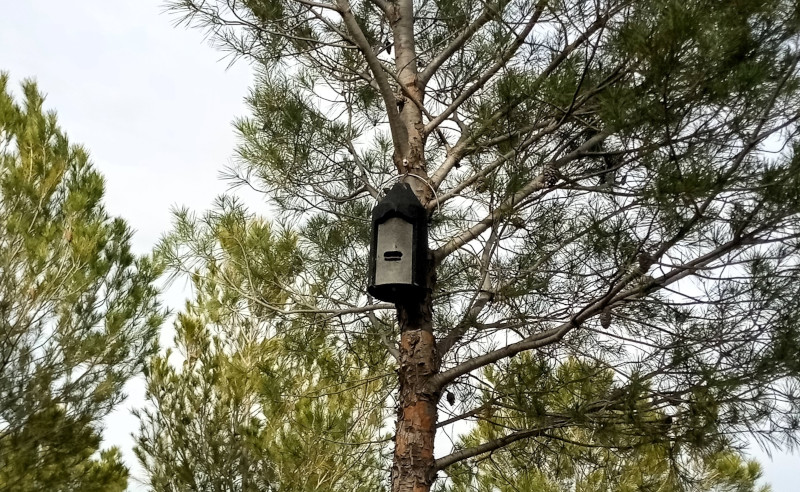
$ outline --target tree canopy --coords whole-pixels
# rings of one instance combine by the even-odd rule
[[[392,409],[382,403],[393,390],[390,359],[368,362],[369,373],[354,352],[332,346],[324,316],[307,309],[304,313],[318,317],[315,324],[275,315],[275,306],[285,303],[283,287],[303,270],[304,260],[294,233],[271,226],[228,197],[218,200],[216,210],[198,217],[184,209],[176,213],[174,231],[160,242],[158,256],[186,265],[196,295],[178,315],[173,349],[153,358],[146,371],[149,405],[139,413],[140,429],[136,451],[152,490],[279,491],[343,490],[386,491],[387,436],[386,423]],[[684,444],[684,436],[661,437],[661,431],[672,425],[671,417],[647,402],[622,419],[611,419],[590,429],[558,428],[539,434],[545,442],[517,442],[506,452],[472,464],[456,464],[449,473],[453,482],[441,485],[441,491],[594,490],[703,490],[767,491],[755,485],[762,473],[759,464],[745,460],[737,450],[721,442],[711,453],[698,452],[696,447]],[[502,427],[513,425],[536,426],[553,413],[574,414],[581,404],[617,390],[612,371],[599,364],[570,359],[553,368],[548,360],[524,355],[505,367],[488,369],[483,376],[495,389],[478,394],[478,423],[458,439],[462,449],[498,436]],[[492,400],[498,392],[507,393],[514,405],[497,408]],[[452,408],[457,398],[451,393],[445,399]],[[247,294],[255,290],[263,294],[257,298]],[[185,247],[202,244],[199,250]]]
[[[155,338],[164,316],[154,283],[160,273],[149,258],[135,256],[130,249],[131,231],[122,219],[109,216],[102,204],[104,189],[102,176],[92,168],[86,149],[70,143],[53,113],[43,111],[44,99],[33,81],[23,81],[21,102],[15,101],[8,88],[8,76],[0,73],[0,375],[0,490],[27,491],[123,491],[129,475],[116,448],[101,449],[101,420],[123,400],[123,383],[141,370],[146,359],[155,353]]]
[[[242,2],[175,0],[170,5],[192,25],[205,29],[219,47],[257,64],[259,78],[248,100],[253,114],[236,122],[242,139],[230,179],[264,192],[282,226],[296,230],[304,267],[295,282],[280,282],[281,296],[267,297],[251,279],[236,289],[255,306],[254,316],[278,316],[289,330],[320,329],[330,345],[356,359],[367,374],[382,374],[388,357],[399,371],[386,377],[398,390],[389,396],[373,395],[375,407],[398,407],[391,490],[428,491],[438,476],[453,484],[460,465],[510,454],[519,444],[544,453],[554,435],[569,431],[584,448],[598,429],[624,429],[632,435],[608,445],[616,449],[647,439],[708,457],[750,435],[776,445],[797,444],[800,332],[798,328],[800,173],[797,126],[800,11],[795,1],[513,1],[458,2],[443,0],[250,0]],[[399,181],[411,187],[430,213],[430,273],[425,300],[395,306],[373,301],[365,293],[370,211],[387,186]],[[612,379],[570,405],[546,409],[559,387],[538,388],[518,360],[531,356],[550,370],[574,360]],[[479,430],[449,449],[434,448],[435,428],[475,420]],[[214,260],[189,232],[178,227],[176,244]],[[186,272],[188,256],[172,254],[170,267]],[[507,413],[531,410],[537,411],[535,420]],[[238,263],[258,274],[245,252]]]
[[[167,258],[181,249],[177,231],[187,231],[213,260],[207,262],[197,253],[183,252],[193,263],[192,278],[196,296],[178,316],[176,323],[175,350],[153,358],[147,372],[147,398],[152,405],[139,413],[141,425],[136,452],[147,473],[148,482],[154,491],[189,490],[234,491],[285,491],[346,490],[369,492],[382,490],[384,457],[387,439],[383,430],[384,408],[369,408],[373,401],[389,392],[384,382],[390,369],[385,363],[381,374],[368,374],[352,354],[336,349],[326,336],[325,323],[301,326],[275,317],[269,304],[281,302],[282,283],[292,282],[302,265],[294,233],[274,229],[267,223],[247,213],[240,204],[223,199],[218,212],[196,217],[184,210],[177,215],[176,232],[166,237],[158,250]],[[247,296],[254,288],[262,294],[256,299]]]

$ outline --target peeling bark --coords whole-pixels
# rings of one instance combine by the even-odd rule
[[[434,454],[434,440],[438,415],[436,407],[441,393],[431,391],[428,381],[439,372],[439,359],[432,327],[432,289],[429,288],[423,302],[398,305],[398,319],[401,328],[399,378],[399,403],[395,439],[395,449],[392,470],[392,492],[428,492],[436,477]],[[431,272],[429,276],[429,287],[435,283],[435,275]]]
[[[434,454],[434,440],[437,418],[437,405],[441,393],[428,382],[439,372],[440,364],[432,322],[432,293],[436,282],[435,265],[430,257],[426,285],[426,293],[423,299],[415,299],[397,305],[397,316],[401,332],[399,350],[399,398],[395,440],[395,449],[391,475],[393,492],[429,492],[436,477]],[[414,33],[413,2],[409,0],[400,0],[387,3],[387,13],[393,32],[397,88],[397,117],[406,137],[395,146],[393,160],[403,182],[407,183],[424,206],[433,199],[424,152],[426,136],[423,120],[424,85],[419,78]]]
[[[395,147],[393,158],[394,163],[399,172],[406,176],[403,180],[409,185],[424,205],[434,198],[428,182],[427,168],[424,153],[426,136],[422,110],[425,95],[424,86],[420,79],[417,68],[417,58],[414,35],[413,2],[406,0],[392,5],[390,19],[394,37],[396,75],[399,85],[396,96],[398,104],[398,116],[405,133],[406,140]]]

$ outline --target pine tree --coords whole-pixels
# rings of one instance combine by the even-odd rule
[[[302,265],[294,234],[282,231],[247,213],[240,204],[223,199],[213,213],[198,218],[183,210],[176,216],[176,231],[164,239],[157,250],[164,259],[179,256],[191,267],[195,297],[178,316],[176,323],[175,350],[153,358],[147,370],[147,397],[151,405],[138,413],[141,425],[135,449],[153,491],[191,490],[230,491],[292,491],[341,490],[371,492],[383,490],[382,454],[386,440],[382,426],[387,414],[383,406],[369,406],[386,393],[386,375],[365,374],[351,354],[336,350],[325,336],[325,322],[319,316],[316,323],[287,322],[275,317],[269,303],[284,304],[282,284],[293,282]]]
[[[122,219],[110,217],[103,207],[103,177],[92,168],[86,149],[71,144],[58,125],[55,113],[43,111],[44,100],[33,81],[22,82],[22,102],[16,102],[7,87],[9,77],[5,73],[0,76],[0,325],[0,490],[27,491],[124,491],[129,473],[115,447],[100,451],[102,418],[123,400],[122,386],[155,350],[155,337],[164,315],[157,302],[154,282],[159,273],[149,259],[136,257],[130,250],[131,231]]]
[[[588,419],[580,429],[573,426],[556,427],[539,431],[532,440],[519,441],[493,453],[488,458],[460,462],[449,471],[452,482],[439,488],[448,492],[593,491],[716,491],[767,492],[769,487],[756,485],[762,473],[759,463],[747,460],[727,442],[721,440],[713,449],[703,450],[683,444],[685,428],[673,415],[666,414],[650,403],[638,401],[635,411],[624,406],[609,407],[608,412],[625,418]],[[502,435],[509,425],[533,429],[548,426],[548,419],[559,418],[565,422],[582,417],[582,407],[586,401],[601,400],[622,389],[615,383],[612,371],[593,361],[568,360],[555,368],[544,358],[535,359],[524,354],[509,363],[509,367],[487,369],[484,375],[491,388],[483,391],[480,398],[483,417],[458,443],[458,449],[466,449]],[[504,405],[493,408],[499,395],[508,401]]]
[[[798,322],[798,243],[800,192],[797,122],[800,14],[796,1],[592,1],[252,0],[241,2],[174,0],[172,6],[223,48],[256,64],[259,79],[249,98],[253,115],[236,123],[243,139],[230,178],[264,192],[276,209],[276,220],[297,229],[306,263],[304,281],[289,285],[285,304],[273,305],[276,315],[295,320],[298,308],[336,314],[325,327],[334,346],[358,358],[369,372],[372,351],[381,345],[398,367],[396,433],[391,475],[393,492],[425,491],[461,461],[487,458],[519,441],[547,449],[536,433],[568,427],[578,437],[595,422],[639,420],[654,410],[673,417],[681,429],[680,445],[706,455],[723,443],[748,434],[775,445],[798,443]],[[616,392],[583,403],[566,419],[547,415],[537,427],[517,420],[492,436],[453,451],[433,448],[437,425],[482,419],[508,404],[514,393],[496,395],[487,410],[477,397],[489,384],[480,377],[484,368],[515,369],[508,361],[529,351],[555,362],[575,357],[614,371]],[[376,302],[364,294],[370,210],[386,188],[397,182],[408,184],[430,213],[429,274],[425,299],[394,306]],[[447,392],[462,396],[453,414],[442,420]],[[675,443],[671,428],[646,428]]]

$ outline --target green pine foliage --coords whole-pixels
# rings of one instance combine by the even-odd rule
[[[762,474],[758,462],[745,460],[742,454],[722,440],[712,449],[702,449],[687,443],[687,434],[697,428],[697,423],[663,413],[655,402],[645,402],[632,398],[621,404],[612,403],[618,393],[625,390],[614,382],[613,372],[596,363],[571,359],[554,368],[544,359],[524,355],[511,361],[508,366],[487,370],[485,376],[491,390],[484,390],[480,396],[481,420],[459,442],[456,449],[465,449],[504,435],[509,426],[532,430],[530,439],[512,444],[484,459],[454,465],[448,473],[452,481],[440,489],[452,492],[572,491],[591,492],[609,491],[632,492],[652,491],[675,492],[688,490],[713,491],[767,492],[770,488],[756,485]],[[591,409],[603,405],[606,411],[602,418],[593,418]],[[580,426],[563,424],[581,422]],[[641,388],[644,395],[649,389]]]
[[[148,407],[138,413],[141,423],[136,452],[147,473],[151,490],[280,491],[345,490],[368,492],[383,490],[382,455],[387,439],[382,427],[387,411],[381,405],[391,368],[385,366],[380,373],[366,373],[352,354],[337,349],[325,328],[328,317],[310,313],[315,322],[287,321],[277,314],[289,304],[283,285],[294,283],[304,264],[294,235],[247,213],[239,203],[221,198],[215,211],[200,218],[179,210],[174,232],[164,238],[158,250],[161,257],[190,270],[195,296],[178,315],[173,349],[152,359],[146,371]]]
[[[457,482],[459,467],[480,464],[513,445],[538,454],[541,464],[558,459],[536,432],[543,425],[556,437],[573,436],[569,455],[590,454],[598,442],[624,466],[644,470],[640,482],[678,487],[681,476],[702,482],[712,475],[755,477],[748,463],[724,464],[748,435],[775,446],[794,446],[800,441],[800,319],[800,145],[797,109],[800,105],[800,10],[796,1],[516,0],[465,2],[442,0],[252,0],[244,2],[173,0],[170,5],[191,24],[206,30],[219,47],[256,64],[258,79],[248,99],[252,113],[236,122],[241,139],[231,180],[263,192],[275,210],[274,222],[296,231],[303,273],[272,301],[235,280],[230,286],[265,304],[284,323],[324,332],[332,347],[369,374],[380,374],[395,361],[399,331],[394,309],[365,295],[370,211],[386,189],[400,179],[414,187],[430,211],[430,258],[436,271],[432,310],[440,367],[429,383],[427,398],[458,395],[453,406],[439,401],[439,420],[463,425],[464,439],[455,447],[435,450],[442,486]],[[556,369],[576,359],[598,371],[611,393],[591,387],[568,403]],[[536,376],[514,360],[528,353],[556,373]],[[503,425],[489,425],[515,397],[526,413],[508,416]],[[479,466],[468,484],[490,483],[491,468]],[[556,477],[530,477],[543,488]],[[625,479],[610,472],[601,484]],[[191,245],[197,243],[179,228],[175,232]],[[174,257],[169,267],[190,272]],[[532,400],[515,391],[540,392]],[[657,423],[671,415],[672,426]]]
[[[27,491],[120,491],[126,488],[128,472],[115,448],[101,450],[101,420],[124,399],[123,384],[142,369],[146,359],[154,353],[156,336],[165,314],[160,308],[154,283],[160,272],[149,258],[135,256],[130,249],[131,231],[122,219],[109,216],[102,204],[104,185],[102,176],[92,168],[86,149],[70,143],[57,123],[56,114],[43,109],[44,99],[33,81],[22,82],[21,101],[17,102],[8,89],[8,75],[1,74],[0,87],[0,375],[0,490]]]

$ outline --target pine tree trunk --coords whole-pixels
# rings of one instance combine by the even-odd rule
[[[392,471],[392,492],[428,492],[435,478],[434,461],[434,441],[437,418],[438,393],[431,393],[427,388],[428,380],[439,371],[439,360],[436,348],[436,341],[432,331],[431,288],[424,300],[416,305],[398,306],[398,319],[401,327],[399,381],[399,404],[395,438],[395,450]],[[431,272],[429,285],[433,285],[435,275]]]
[[[434,440],[436,428],[439,393],[429,390],[429,379],[439,372],[439,362],[432,322],[432,294],[436,279],[434,264],[429,260],[426,294],[422,300],[398,306],[398,322],[400,327],[399,400],[395,439],[395,450],[392,471],[392,492],[429,492],[435,479],[434,460]],[[397,106],[401,133],[395,136],[394,162],[399,172],[406,175],[403,179],[411,188],[424,205],[434,198],[429,186],[425,157],[425,135],[421,108],[425,94],[417,73],[417,56],[415,46],[413,0],[398,0],[390,3],[390,19],[394,34],[395,62],[399,84]]]

